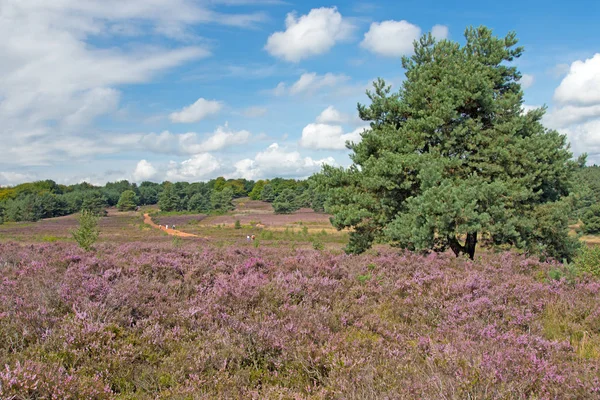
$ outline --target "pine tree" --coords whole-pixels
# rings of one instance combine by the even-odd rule
[[[138,202],[138,198],[133,190],[125,190],[121,195],[117,204],[118,211],[128,211],[135,210],[137,206]]]
[[[325,208],[333,215],[332,222],[338,229],[353,227],[347,252],[363,252],[376,240],[389,242],[402,248],[420,251],[452,249],[457,256],[464,253],[473,259],[477,243],[482,239],[493,245],[508,244],[560,258],[570,256],[575,244],[567,235],[568,220],[560,216],[569,211],[564,199],[569,193],[573,172],[577,167],[568,148],[566,137],[541,125],[544,108],[523,113],[523,94],[519,82],[521,75],[512,62],[523,53],[513,32],[499,39],[486,27],[466,29],[464,46],[449,40],[437,42],[429,33],[415,43],[414,56],[401,60],[407,77],[397,94],[380,79],[374,83],[374,91],[367,94],[372,104],[358,106],[360,119],[370,122],[370,129],[364,132],[360,143],[349,144],[353,164],[347,169],[328,166],[316,178],[329,197]]]

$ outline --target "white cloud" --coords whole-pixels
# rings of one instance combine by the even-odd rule
[[[123,148],[151,151],[156,153],[181,155],[186,154],[192,154],[216,151],[231,147],[247,144],[253,134],[246,130],[235,131],[230,129],[227,124],[220,126],[213,132],[207,136],[192,132],[177,134],[166,131],[159,133],[121,135],[110,139],[109,142],[115,146]]]
[[[567,103],[581,105],[591,105],[600,103],[600,53],[597,53],[591,58],[584,61],[579,60],[572,63],[569,71],[567,75],[556,90],[554,96],[554,100],[560,103]]]
[[[79,100],[79,107],[73,112],[65,117],[63,121],[63,128],[67,128],[71,129],[85,126],[97,117],[116,110],[118,106],[120,98],[120,92],[114,89],[106,88],[95,88],[84,93]]]
[[[351,120],[351,117],[347,115],[342,113],[336,109],[332,106],[330,106],[321,112],[321,114],[317,117],[316,121],[321,124],[336,123],[338,124],[347,122]]]
[[[0,172],[0,187],[9,186],[14,186],[14,185],[33,180],[34,179],[33,175],[13,172]]]
[[[599,104],[590,106],[583,106],[569,105],[553,108],[547,116],[545,121],[551,126],[557,129],[568,127],[575,124],[586,122],[592,119],[600,118],[600,102]]]
[[[362,140],[361,133],[370,126],[364,126],[364,122],[357,118],[355,119],[340,112],[332,106],[328,106],[316,119],[316,123],[310,123],[303,128],[301,137],[299,144],[301,147],[318,150],[346,150],[346,141],[357,143]],[[348,133],[344,133],[344,127],[340,124],[347,124],[349,123],[356,124],[363,124],[352,131]]]
[[[196,145],[192,141],[187,138],[184,139],[182,144],[187,148],[189,152],[207,152],[220,150],[227,147],[234,146],[238,146],[247,143],[252,135],[247,130],[235,131],[228,130],[227,124],[223,127],[218,127],[216,131],[209,137],[207,139]]]
[[[421,29],[417,26],[410,23],[404,20],[400,21],[388,20],[389,21],[377,22],[372,23],[368,32],[364,34],[364,39],[360,45],[371,52],[385,56],[393,57],[397,57],[413,53],[413,41],[418,39],[421,35]]]
[[[439,41],[443,40],[448,38],[449,31],[447,26],[441,25],[436,25],[432,27],[431,33],[434,38]]]
[[[136,182],[140,182],[153,179],[156,176],[157,172],[156,168],[149,162],[145,160],[140,160],[137,165],[133,173],[133,180]]]
[[[242,177],[248,179],[256,179],[267,178],[276,176],[281,177],[287,177],[304,178],[320,170],[323,164],[337,165],[334,158],[330,157],[317,160],[310,157],[302,157],[298,151],[287,151],[279,146],[277,143],[273,143],[264,151],[257,153],[254,159],[245,159],[238,161],[235,165],[236,170],[228,176],[235,177]]]
[[[309,13],[298,18],[293,12],[286,15],[286,30],[282,32],[275,32],[268,39],[265,49],[273,56],[293,62],[298,62],[303,59],[312,56],[322,54],[328,51],[339,41],[348,38],[352,32],[353,26],[345,20],[335,7],[331,8],[323,8],[312,9]]]
[[[521,85],[523,89],[526,89],[530,87],[534,84],[535,80],[534,76],[529,74],[522,74],[522,76],[520,80]]]
[[[170,181],[185,181],[190,182],[204,180],[213,176],[213,174],[221,168],[221,163],[212,155],[208,153],[202,153],[195,155],[189,159],[182,162],[181,163],[171,162],[166,173],[165,178]]]
[[[253,106],[247,108],[243,111],[243,115],[249,118],[256,118],[261,117],[267,114],[268,110],[268,109],[264,107]]]
[[[264,13],[221,13],[214,10],[213,3],[193,0],[85,0],[40,1],[36,0],[0,0],[0,77],[0,138],[4,146],[3,158],[22,165],[52,164],[67,153],[55,147],[52,140],[83,144],[85,139],[76,137],[85,131],[88,146],[102,140],[100,130],[88,128],[95,118],[115,112],[118,108],[120,96],[119,86],[149,82],[158,74],[187,62],[209,56],[210,52],[202,46],[181,46],[176,43],[168,43],[163,47],[128,41],[140,35],[163,36],[150,43],[162,43],[177,36],[188,39],[194,25],[202,23],[216,23],[237,26],[252,26],[265,19]],[[72,149],[68,153],[92,152]],[[109,150],[97,149],[96,153]],[[112,39],[119,35],[118,42]]]
[[[310,95],[325,87],[331,88],[349,80],[348,76],[341,74],[326,73],[325,75],[319,75],[316,73],[303,73],[298,80],[295,82],[288,88],[284,82],[280,82],[274,90],[273,88],[273,95],[280,96],[285,94],[294,95],[298,95],[303,94]]]
[[[207,100],[203,98],[199,98],[195,103],[184,108],[180,111],[171,113],[169,117],[172,122],[177,123],[191,123],[196,122],[218,113],[223,109],[223,103],[215,100]]]
[[[341,150],[346,149],[346,141],[359,142],[361,139],[360,133],[364,131],[364,127],[355,129],[355,130],[345,135],[342,126],[325,124],[311,123],[306,126],[302,132],[302,136],[300,140],[300,145],[305,148],[318,149]]]
[[[569,71],[555,91],[554,99],[557,104],[551,108],[544,118],[544,122],[547,126],[567,135],[575,155],[585,152],[590,155],[589,160],[595,162],[600,162],[600,52],[591,58],[583,61],[576,61],[571,64]]]

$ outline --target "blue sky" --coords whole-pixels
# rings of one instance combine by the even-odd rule
[[[525,109],[545,104],[549,108],[544,124],[569,136],[574,153],[588,152],[590,162],[600,162],[600,24],[600,6],[594,1],[549,2],[535,1],[482,2],[478,1],[351,1],[327,3],[313,1],[239,0],[0,0],[0,127],[0,186],[40,179],[53,179],[60,183],[91,182],[97,184],[123,179],[139,182],[145,180],[200,181],[220,176],[256,179],[279,176],[303,178],[319,170],[323,163],[348,166],[349,160],[344,140],[358,140],[366,124],[357,118],[356,103],[368,101],[364,93],[374,79],[380,76],[397,88],[404,76],[399,57],[410,54],[412,39],[431,30],[436,37],[460,41],[468,25],[487,25],[499,36],[515,30],[526,52],[516,63],[524,75]]]

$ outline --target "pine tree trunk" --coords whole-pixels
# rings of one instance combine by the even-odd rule
[[[474,258],[475,250],[477,242],[477,232],[468,233],[466,238],[465,245],[461,245],[458,240],[455,236],[448,236],[448,243],[450,247],[456,256],[457,258],[462,253],[467,254],[472,261]]]
[[[448,242],[450,247],[454,253],[457,258],[464,250],[464,247],[459,243],[455,236],[448,236]]]
[[[467,238],[465,244],[465,251],[469,256],[469,257],[472,261],[474,258],[475,250],[477,242],[477,232],[473,232],[475,233],[469,233],[467,234]]]

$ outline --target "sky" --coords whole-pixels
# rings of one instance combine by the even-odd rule
[[[545,105],[548,109],[543,124],[568,136],[574,156],[587,151],[589,164],[600,163],[600,29],[600,4],[596,1],[574,0],[567,2],[507,0],[500,2],[431,0],[375,1],[205,0],[0,0],[0,187],[47,178],[66,185],[84,181],[102,186],[108,181],[205,181],[216,177],[256,179],[279,177],[304,178],[320,170],[324,163],[341,166],[350,165],[345,140],[358,141],[366,123],[357,117],[357,103],[369,104],[365,92],[379,76],[398,90],[404,78],[400,57],[411,54],[413,40],[426,33],[464,43],[463,31],[469,26],[487,25],[500,37],[514,30],[526,52],[515,63],[523,75],[524,109]]]

